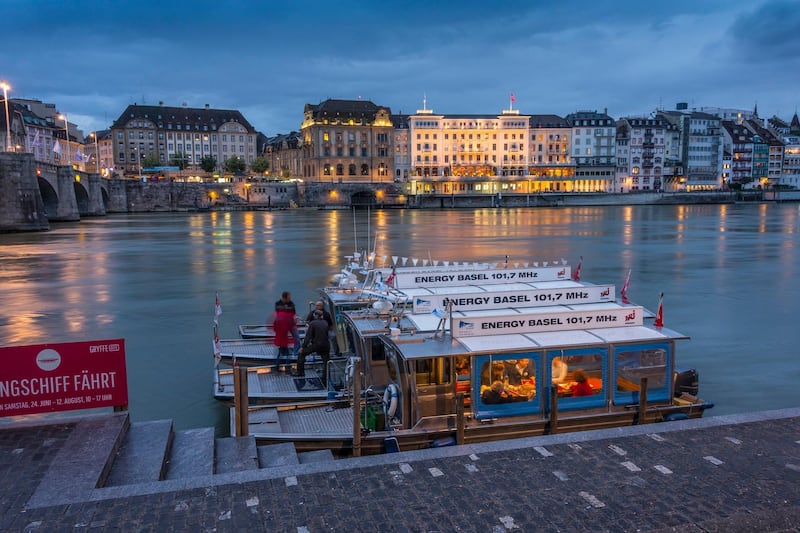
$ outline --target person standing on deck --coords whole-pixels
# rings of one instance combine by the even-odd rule
[[[296,357],[299,351],[300,345],[300,338],[296,323],[296,308],[294,303],[291,298],[291,293],[288,291],[283,291],[279,300],[275,302],[276,322],[279,313],[283,312],[291,315],[291,328],[290,333],[294,340],[293,355]]]
[[[280,367],[281,361],[288,364],[290,357],[290,351],[289,347],[292,334],[292,329],[295,323],[294,318],[294,313],[286,310],[275,311],[273,322],[273,327],[275,334],[273,342],[278,348],[278,354],[276,363],[276,367]]]
[[[309,323],[314,320],[314,313],[321,312],[324,320],[328,323],[329,327],[328,335],[330,344],[335,354],[339,355],[338,343],[336,337],[336,332],[334,328],[334,323],[330,313],[324,309],[324,302],[320,300],[315,302],[315,307],[311,310],[306,318],[306,322]]]
[[[328,324],[323,317],[322,312],[315,310],[312,315],[312,319],[309,323],[304,341],[303,346],[298,355],[297,362],[297,370],[293,375],[300,377],[304,377],[305,357],[313,353],[317,353],[321,358],[323,364],[323,368],[321,374],[321,378],[323,385],[327,385],[327,367],[330,356],[330,344],[328,334],[329,329]]]

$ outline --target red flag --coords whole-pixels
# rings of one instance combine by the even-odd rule
[[[221,347],[219,337],[215,329],[214,338],[214,351],[215,365],[218,366],[221,360]]]
[[[391,274],[387,277],[386,282],[387,286],[394,287],[395,274],[396,274],[395,268],[393,266]]]
[[[582,265],[582,255],[577,266],[575,270],[572,275],[572,280],[575,281],[580,281],[580,273]]]
[[[516,98],[514,92],[510,93],[510,100],[513,104],[514,103],[516,102]]]
[[[663,327],[663,291],[660,295],[659,303],[656,318],[655,316],[654,327]]]
[[[627,297],[627,292],[629,285],[630,280],[631,270],[629,269],[627,276],[620,291],[623,303],[628,304],[630,303]]]

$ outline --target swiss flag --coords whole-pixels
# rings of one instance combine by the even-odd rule
[[[654,323],[654,327],[663,327],[663,291],[660,296],[658,308]]]

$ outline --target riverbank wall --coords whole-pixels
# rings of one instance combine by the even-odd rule
[[[261,182],[238,176],[229,182],[199,183],[167,180],[155,181],[106,179],[97,174],[81,172],[66,166],[41,165],[34,161],[32,154],[1,153],[0,158],[0,232],[40,231],[49,229],[53,222],[78,221],[84,218],[115,213],[176,212],[204,210],[264,210],[300,207],[324,209],[347,209],[357,207],[428,209],[519,208],[577,206],[730,203],[741,201],[765,201],[762,191],[738,193],[724,191],[679,193],[664,192],[610,193],[562,193],[556,192],[533,194],[464,192],[449,194],[430,192],[414,194],[401,183],[332,183],[295,181]]]

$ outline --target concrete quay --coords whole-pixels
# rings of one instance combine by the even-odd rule
[[[238,531],[335,532],[674,531],[800,531],[800,408],[788,409],[434,449],[333,461],[320,456],[299,460],[284,453],[255,455],[245,439],[216,439],[213,464],[195,447],[181,460],[170,454],[162,471],[135,462],[155,453],[146,448],[152,442],[162,443],[169,420],[131,424],[126,413],[25,423],[5,421],[0,428],[0,531]],[[207,430],[177,431],[173,449],[190,440],[207,443]],[[116,440],[109,454],[103,447]],[[164,454],[154,462],[164,464]]]

